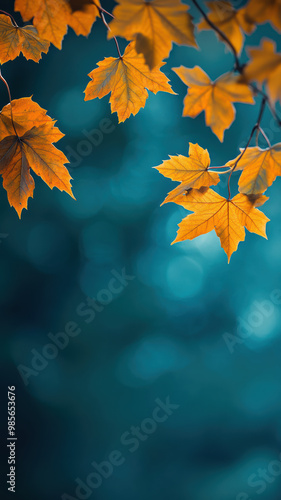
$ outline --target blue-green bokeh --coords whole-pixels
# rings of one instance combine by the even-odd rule
[[[164,70],[178,96],[164,94],[150,95],[144,110],[121,125],[110,111],[108,99],[83,102],[83,92],[89,80],[87,75],[105,56],[115,56],[114,41],[107,42],[104,26],[97,21],[88,39],[68,33],[61,52],[52,47],[38,65],[20,58],[3,66],[2,70],[10,85],[13,98],[32,96],[55,119],[66,136],[58,145],[65,153],[85,151],[80,161],[69,163],[77,202],[57,190],[51,190],[37,177],[35,195],[21,221],[8,205],[6,191],[1,190],[1,218],[0,233],[7,234],[0,247],[1,344],[3,413],[6,407],[6,386],[14,383],[17,388],[18,477],[17,482],[19,499],[56,500],[65,492],[74,496],[76,477],[84,480],[93,470],[91,463],[105,461],[113,449],[119,449],[127,460],[88,497],[100,500],[157,500],[237,500],[240,491],[249,495],[248,499],[280,500],[281,472],[260,494],[248,484],[249,477],[281,457],[281,338],[280,333],[281,305],[270,303],[261,313],[258,304],[271,300],[272,292],[281,287],[280,179],[269,190],[270,199],[262,208],[271,221],[268,225],[268,241],[249,232],[228,264],[217,237],[212,232],[193,241],[170,246],[180,221],[186,214],[183,208],[170,203],[160,208],[160,204],[174,184],[152,168],[172,154],[187,154],[189,141],[209,149],[213,165],[221,165],[238,155],[238,148],[244,146],[258,114],[258,106],[237,105],[237,119],[226,135],[223,145],[206,127],[203,114],[194,120],[180,117],[186,88],[171,69],[182,64],[189,67],[199,65],[214,79],[233,67],[233,57],[210,31],[197,34],[200,50],[175,46]],[[32,348],[40,352],[49,341],[48,334],[62,332],[69,321],[75,321],[82,331],[25,387],[17,369],[18,364],[31,366]],[[120,435],[152,415],[157,397],[164,401],[167,396],[180,407],[131,453],[120,442]],[[124,269],[135,278],[89,322],[76,312],[79,306],[108,286],[113,271]],[[110,120],[111,131],[88,155],[81,143],[93,129],[100,129],[103,119]],[[261,36],[273,36],[281,50],[280,36],[267,25],[259,28],[246,43],[257,45]],[[238,337],[241,321],[248,325],[248,335],[230,351],[225,340],[227,333]],[[281,133],[266,112],[263,124],[272,142],[279,142]],[[1,108],[8,102],[4,85],[0,93]],[[2,1],[1,8],[11,11],[11,1]],[[109,1],[103,5],[111,11],[114,3]],[[6,475],[6,456],[4,452],[3,470]],[[226,195],[226,186],[221,186],[219,192]],[[7,432],[4,414],[3,435]],[[233,192],[238,179],[234,175]]]

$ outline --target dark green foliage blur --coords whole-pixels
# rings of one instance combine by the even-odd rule
[[[260,106],[236,105],[237,120],[225,136],[223,145],[206,127],[203,114],[194,120],[180,117],[186,88],[172,71],[171,67],[199,65],[214,79],[233,67],[233,57],[209,30],[198,35],[199,50],[175,46],[164,69],[178,96],[166,94],[150,95],[145,109],[119,126],[116,115],[111,115],[108,99],[83,102],[83,92],[89,80],[87,75],[103,57],[117,55],[114,41],[107,42],[105,27],[98,20],[88,38],[78,37],[70,30],[60,51],[52,47],[38,65],[21,57],[4,65],[1,71],[10,84],[13,99],[31,96],[55,119],[66,137],[56,145],[69,156],[75,201],[56,189],[52,191],[37,177],[34,198],[20,220],[7,201],[6,192],[1,188],[1,209],[0,242],[1,360],[2,478],[3,498],[13,498],[6,490],[7,461],[6,446],[6,394],[8,385],[17,385],[17,498],[23,500],[70,500],[64,493],[76,498],[77,478],[84,483],[91,472],[94,487],[79,493],[84,497],[97,500],[256,500],[280,500],[281,465],[281,305],[272,301],[276,289],[281,289],[281,233],[280,178],[269,190],[270,200],[261,208],[272,221],[268,224],[268,241],[248,232],[229,264],[217,237],[212,233],[192,241],[170,246],[180,221],[187,212],[172,203],[159,208],[166,194],[176,185],[151,168],[174,154],[187,154],[189,141],[208,149],[214,166],[219,165],[237,156],[239,147],[245,146]],[[118,450],[124,459],[96,488],[100,476],[92,464],[106,461],[113,450]],[[18,370],[19,364],[31,368],[34,355],[44,350],[55,357],[24,381]],[[172,404],[179,405],[166,420],[153,426],[151,417],[159,401],[165,402],[169,396]],[[64,348],[46,348],[71,322],[75,323],[75,334]],[[261,36],[274,38],[281,50],[280,36],[266,24],[249,37],[249,45],[257,45]],[[263,125],[272,143],[280,142],[281,132],[266,112]],[[132,435],[132,426],[143,429],[133,452],[121,437]],[[114,281],[115,291],[110,290],[112,279],[124,269],[131,279]],[[13,1],[1,0],[1,8],[12,13]],[[1,109],[7,102],[6,89],[2,84],[0,93]],[[114,3],[109,1],[102,5],[111,12]],[[218,192],[227,195],[226,185],[221,185]],[[237,173],[233,178],[233,194],[236,189]]]

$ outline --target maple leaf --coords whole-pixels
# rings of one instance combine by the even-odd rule
[[[37,62],[41,59],[42,52],[47,54],[49,47],[49,42],[40,39],[36,29],[32,25],[21,28],[13,24],[11,18],[8,16],[0,14],[0,64],[3,64],[10,60],[14,60],[22,51],[22,53],[26,59],[31,59]]]
[[[262,205],[268,198],[262,195],[254,197],[250,197],[244,194],[238,194],[233,199],[229,200],[221,196],[211,189],[205,188],[198,189],[191,189],[180,203],[184,208],[195,213],[187,216],[180,224],[177,236],[173,243],[187,240],[191,240],[200,235],[205,234],[215,229],[216,234],[220,239],[221,245],[228,257],[228,263],[233,252],[237,250],[239,242],[245,239],[245,227],[250,231],[266,238],[266,224],[269,219],[255,207]]]
[[[184,100],[184,105],[183,116],[196,117],[203,111],[205,111],[205,117],[206,125],[211,127],[214,134],[216,134],[220,141],[223,142],[224,135],[224,131],[230,127],[235,118],[235,109],[232,103],[235,102],[254,104],[253,96],[249,86],[239,80],[240,77],[231,73],[227,73],[218,78],[215,82],[212,82],[209,77],[199,66],[189,69],[182,66],[178,68],[173,68],[173,70],[189,88],[186,96]]]
[[[166,160],[159,166],[155,168],[163,175],[175,181],[181,181],[180,185],[170,192],[165,200],[162,204],[173,201],[174,202],[191,188],[195,188],[208,187],[219,183],[220,179],[218,174],[209,170],[210,163],[210,159],[208,151],[202,148],[197,144],[189,143],[189,158],[182,155],[174,156],[170,156],[170,160]]]
[[[262,24],[262,23],[269,22],[278,30],[281,31],[281,4],[280,0],[250,0],[246,7],[246,15],[249,21]]]
[[[153,0],[150,2],[143,0],[117,0],[119,4],[113,11],[114,19],[110,24],[111,32],[108,33],[108,37],[121,36],[130,41],[135,39],[136,43],[136,51],[143,54],[150,69],[160,65],[163,59],[167,58],[172,48],[172,42],[182,45],[189,45],[197,47],[193,32],[194,28],[191,17],[187,12],[188,6],[181,3],[180,0]]]
[[[22,135],[35,126],[43,125],[49,123],[55,124],[55,121],[47,115],[47,111],[42,108],[30,98],[22,98],[17,100],[13,100],[12,103],[13,116],[14,122],[18,135]],[[0,141],[8,135],[12,135],[15,133],[12,120],[11,119],[11,105],[9,104],[4,107],[0,113]],[[53,126],[52,133],[52,142],[56,142],[65,136],[57,127]]]
[[[251,58],[250,62],[247,65],[243,72],[243,76],[241,77],[241,81],[256,81],[260,83],[266,83],[267,90],[270,98],[274,104],[279,99],[281,102],[281,54],[275,52],[276,44],[271,40],[264,39],[259,48],[250,48],[248,51]]]
[[[225,165],[231,167],[238,161],[236,170],[243,170],[239,180],[239,191],[246,194],[254,194],[254,195],[262,193],[275,181],[276,177],[281,175],[281,142],[269,148],[265,149],[261,149],[258,147],[253,147],[247,148],[245,152],[239,161],[240,155],[235,159]],[[244,151],[242,148],[241,153]]]
[[[28,197],[32,197],[35,185],[30,169],[44,180],[50,188],[56,187],[62,191],[66,191],[73,198],[70,182],[71,178],[64,164],[68,162],[66,156],[52,144],[62,138],[63,134],[54,125],[55,123],[40,106],[29,98],[13,100],[12,103],[4,107],[0,115],[0,173],[3,178],[3,186],[7,192],[10,205],[14,207],[21,218],[22,209],[27,208]],[[13,112],[14,123],[11,119],[11,105]]]
[[[208,15],[208,17],[226,36],[231,42],[239,55],[242,50],[244,42],[244,36],[243,31],[249,33],[253,31],[255,25],[250,19],[246,17],[246,13],[245,9],[236,10],[228,1],[219,0],[217,1],[206,2],[211,11]],[[204,18],[198,25],[198,30],[211,30],[213,29]],[[223,40],[219,34],[219,39]]]
[[[135,52],[134,41],[128,45],[122,58],[117,58],[109,57],[98,63],[99,67],[93,70],[88,76],[92,79],[88,84],[85,91],[85,101],[97,98],[101,98],[111,92],[110,100],[112,113],[117,111],[119,122],[125,121],[131,114],[136,115],[141,108],[145,106],[148,95],[147,89],[156,94],[159,91],[164,91],[173,94],[175,94],[169,84],[166,76],[157,68],[151,71],[145,63],[143,55]]]
[[[33,17],[33,23],[42,39],[47,40],[55,45],[60,50],[63,38],[67,32],[68,25],[74,30],[77,35],[82,35],[86,36],[90,33],[92,26],[99,14],[98,6],[100,5],[98,0],[90,4],[83,2],[79,11],[79,0],[76,0],[76,8],[72,8],[71,3],[67,0],[47,0],[41,1],[19,0],[15,0],[15,11],[19,11],[24,21],[30,21]]]

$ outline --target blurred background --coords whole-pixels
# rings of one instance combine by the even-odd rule
[[[233,57],[211,31],[197,33],[199,49],[175,46],[164,70],[178,96],[166,94],[150,95],[146,107],[123,124],[118,125],[116,114],[111,115],[108,98],[85,102],[83,92],[89,80],[87,75],[103,57],[116,55],[115,42],[106,40],[106,29],[98,19],[89,38],[78,37],[70,30],[63,43],[62,52],[53,47],[38,64],[20,58],[3,66],[2,71],[10,85],[13,99],[31,96],[56,120],[65,137],[58,145],[69,157],[75,200],[57,190],[52,191],[37,177],[34,198],[20,220],[8,203],[6,192],[1,188],[0,259],[1,349],[2,486],[4,499],[7,494],[6,410],[7,386],[15,384],[17,399],[17,498],[35,500],[93,498],[99,500],[154,500],[158,498],[184,500],[280,500],[281,472],[281,337],[280,333],[281,305],[274,290],[281,289],[281,235],[280,178],[269,191],[270,199],[262,209],[271,220],[268,226],[268,241],[249,232],[228,266],[226,257],[214,232],[192,241],[170,246],[176,234],[177,225],[187,213],[172,203],[159,208],[167,193],[176,185],[152,169],[173,154],[187,155],[189,141],[208,149],[214,165],[220,165],[237,156],[239,147],[244,147],[257,117],[259,106],[236,105],[237,118],[222,144],[205,125],[203,114],[194,120],[181,117],[186,88],[170,68],[180,66],[200,66],[214,79],[233,67]],[[113,450],[118,450],[124,460],[96,487],[75,491],[79,480],[86,483],[90,473],[97,472],[91,464],[105,462]],[[49,335],[64,332],[71,321],[75,334],[64,348],[45,348],[51,341]],[[159,400],[165,403],[168,396],[172,405],[178,405],[165,421],[156,424],[150,420]],[[261,37],[273,37],[281,50],[280,36],[267,25],[263,25],[247,41],[248,45],[258,45]],[[281,133],[267,112],[262,124],[272,143],[280,142]],[[132,426],[142,428],[137,450],[123,442],[124,433],[132,434]],[[129,278],[120,278],[113,293],[110,280],[124,269]],[[1,108],[7,103],[6,88],[2,85],[0,94]],[[12,12],[13,2],[2,0],[0,8]],[[35,366],[34,353],[44,352],[50,359],[42,358]],[[115,3],[108,1],[102,5],[111,11]],[[99,138],[96,145],[89,143],[89,135]],[[226,196],[226,185],[221,185],[219,192]],[[238,178],[233,175],[233,193]],[[199,20],[193,7],[190,12]]]

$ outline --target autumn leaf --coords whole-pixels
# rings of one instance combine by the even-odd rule
[[[153,0],[150,2],[143,0],[117,0],[119,4],[113,11],[114,18],[110,25],[111,30],[108,34],[109,39],[115,36],[121,36],[130,41],[135,39],[136,43],[136,51],[143,54],[146,62],[151,69],[160,65],[163,59],[167,58],[172,48],[172,42],[182,45],[189,45],[197,47],[193,32],[194,28],[191,17],[187,12],[188,6],[181,3],[180,0]]]
[[[13,117],[16,129],[19,136],[30,130],[31,128],[49,123],[55,124],[55,121],[47,115],[47,111],[42,108],[30,98],[23,98],[12,101]],[[4,107],[0,113],[0,140],[4,139],[6,136],[15,134],[12,120],[11,119],[11,106],[9,104]],[[56,142],[62,138],[64,134],[60,132],[58,128],[53,126],[52,133],[52,142]]]
[[[262,193],[275,181],[276,177],[281,175],[281,142],[269,148],[265,149],[261,149],[258,147],[251,147],[246,150],[243,156],[240,155],[235,159],[225,164],[230,167],[237,163],[236,170],[243,170],[239,180],[239,192],[247,194],[254,194],[254,195]],[[241,148],[241,153],[244,151]],[[241,158],[238,163],[240,156]]]
[[[175,181],[181,182],[182,183],[169,193],[163,204],[171,201],[175,202],[185,193],[191,188],[195,188],[208,187],[219,183],[220,179],[218,174],[209,170],[210,164],[210,159],[208,151],[202,148],[197,144],[189,143],[189,158],[182,155],[174,156],[170,156],[170,160],[164,161],[162,165],[155,167],[161,174]]]
[[[23,208],[27,209],[28,198],[32,197],[35,185],[30,170],[43,179],[51,189],[55,187],[66,192],[73,197],[70,182],[71,178],[64,164],[68,162],[66,156],[52,144],[62,138],[63,134],[55,127],[55,123],[40,106],[29,98],[11,101],[14,119],[14,126],[11,117],[11,105],[5,106],[0,114],[0,173],[3,178],[3,186],[7,192],[10,205],[14,207],[20,218]]]
[[[10,60],[14,60],[22,51],[22,53],[26,59],[31,59],[37,63],[41,58],[42,52],[47,54],[49,47],[49,42],[40,39],[36,29],[32,25],[21,28],[13,24],[9,16],[0,14],[0,64],[3,64]]]
[[[249,21],[261,24],[266,22],[270,22],[278,31],[281,31],[281,5],[280,0],[250,0],[246,7],[246,15]]]
[[[68,0],[47,0],[41,1],[19,0],[15,0],[15,11],[19,11],[24,21],[30,21],[33,17],[33,23],[39,35],[42,39],[47,40],[55,45],[60,50],[63,38],[67,32],[67,27],[70,25],[77,35],[82,35],[86,36],[90,33],[92,26],[99,14],[97,6],[99,6],[99,0],[96,0],[96,6],[92,3],[88,4],[84,2],[81,3],[81,9],[72,9],[71,5]],[[75,4],[79,7],[77,3]]]
[[[245,9],[236,10],[228,1],[219,0],[219,1],[206,2],[211,11],[208,15],[208,17],[226,36],[230,41],[236,50],[239,55],[242,50],[244,42],[244,37],[243,30],[249,33],[255,28],[255,24],[245,17],[246,12]],[[213,29],[204,18],[198,25],[198,30],[211,30]],[[219,35],[218,35],[221,40],[223,38]]]
[[[182,66],[178,68],[173,68],[173,70],[189,88],[186,96],[184,100],[184,105],[183,116],[196,117],[203,111],[205,111],[205,117],[206,125],[211,127],[212,131],[216,134],[220,141],[223,142],[224,135],[224,131],[230,127],[235,118],[235,109],[232,103],[235,102],[254,104],[253,95],[247,84],[239,82],[239,77],[231,73],[227,73],[218,78],[215,82],[212,82],[209,77],[199,66],[189,69]]]
[[[264,39],[259,48],[250,48],[248,51],[251,59],[244,70],[241,80],[248,81],[248,82],[255,81],[261,83],[265,83],[271,100],[274,104],[277,100],[281,101],[281,54],[275,52],[276,46],[274,41]]]
[[[180,224],[177,236],[173,243],[187,240],[191,240],[200,235],[205,234],[215,229],[216,234],[220,239],[221,245],[228,257],[228,262],[232,254],[237,248],[240,241],[244,241],[245,237],[245,231],[244,226],[249,231],[257,234],[266,238],[266,224],[269,219],[255,207],[262,205],[268,198],[262,195],[254,197],[249,197],[244,194],[238,194],[233,199],[229,200],[221,196],[211,189],[205,188],[201,188],[200,190],[192,189],[185,195],[184,199],[180,204],[186,209],[195,213],[187,216]]]
[[[134,41],[128,45],[122,58],[117,58],[109,57],[98,63],[99,67],[93,70],[89,75],[91,79],[85,90],[85,101],[97,98],[101,98],[111,92],[110,100],[112,113],[117,111],[119,122],[125,121],[131,114],[136,115],[141,108],[145,106],[148,95],[147,89],[156,94],[158,91],[162,91],[174,94],[166,76],[157,68],[151,71],[145,63],[143,55],[136,52],[134,46]]]

